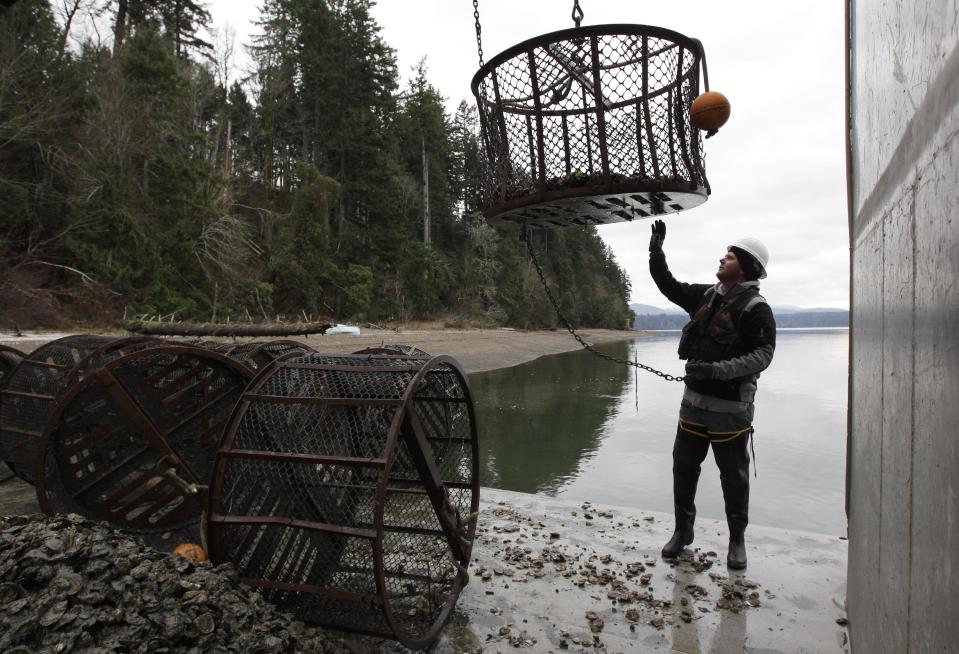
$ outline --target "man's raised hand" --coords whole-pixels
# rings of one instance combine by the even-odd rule
[[[662,248],[666,235],[666,228],[665,223],[661,220],[655,220],[651,226],[651,236],[649,244],[649,250],[651,253],[660,252]]]

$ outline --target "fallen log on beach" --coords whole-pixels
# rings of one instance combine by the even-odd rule
[[[273,336],[293,336],[325,333],[333,325],[315,322],[299,323],[222,324],[218,323],[179,323],[135,320],[121,322],[123,328],[134,333],[149,335],[184,336],[260,337]]]

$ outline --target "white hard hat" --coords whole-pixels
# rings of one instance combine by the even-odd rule
[[[769,254],[767,248],[759,239],[752,237],[742,237],[729,246],[729,248],[736,247],[752,255],[761,268],[759,272],[759,278],[762,279],[766,277],[766,269],[769,258]]]

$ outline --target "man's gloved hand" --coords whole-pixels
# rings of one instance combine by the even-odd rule
[[[652,223],[651,230],[652,232],[649,244],[649,250],[651,253],[660,252],[662,248],[666,235],[666,228],[665,223],[661,220],[657,220]]]
[[[686,362],[685,371],[685,376],[690,378],[699,379],[713,379],[715,369],[713,363],[694,360],[690,360]]]

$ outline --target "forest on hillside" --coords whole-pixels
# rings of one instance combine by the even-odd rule
[[[244,44],[205,35],[211,17],[203,2],[192,0],[21,0],[0,13],[0,328],[112,323],[126,316],[150,315],[183,320],[245,321],[327,319],[380,323],[429,319],[467,325],[552,327],[558,323],[516,230],[490,228],[478,212],[481,162],[475,105],[464,100],[451,116],[423,61],[402,86],[394,53],[371,16],[372,0],[264,0],[251,48],[253,69],[232,79],[230,61]],[[629,280],[593,227],[534,232],[533,241],[564,314],[577,325],[625,328],[630,324]],[[79,18],[94,13],[97,28],[81,34]]]

